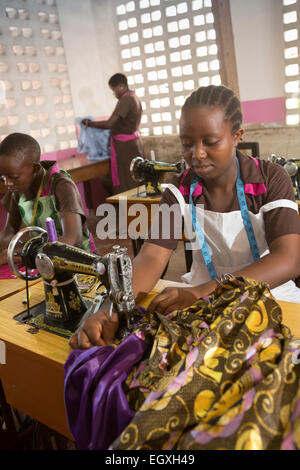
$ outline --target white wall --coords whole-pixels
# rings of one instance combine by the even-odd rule
[[[282,11],[281,12],[282,4],[281,0],[231,0],[231,10],[234,39],[241,101],[259,100],[284,96],[284,63],[282,46],[283,40]]]
[[[108,88],[107,81],[112,74],[122,71],[115,13],[115,8],[120,0],[57,0],[66,58],[70,80],[73,104],[76,117],[90,114],[94,116],[108,116],[117,102]],[[284,65],[282,48],[283,36],[281,0],[231,0],[231,12],[241,101],[259,100],[284,97]]]
[[[57,0],[57,3],[70,81],[75,117],[83,117],[87,115],[98,116],[107,116],[111,113],[116,102],[107,84],[109,77],[114,74],[121,71],[121,66],[118,47],[114,25],[114,19],[111,11],[114,2],[107,0]]]

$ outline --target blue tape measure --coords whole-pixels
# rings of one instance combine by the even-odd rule
[[[213,263],[211,257],[205,236],[201,226],[197,217],[196,209],[192,197],[192,195],[199,181],[198,176],[194,174],[194,178],[190,187],[189,203],[191,216],[193,225],[198,242],[207,268],[211,279],[214,279],[218,277]],[[242,217],[254,262],[261,258],[260,256],[254,232],[246,201],[243,182],[241,178],[239,161],[236,157],[238,172],[236,186],[237,194]]]

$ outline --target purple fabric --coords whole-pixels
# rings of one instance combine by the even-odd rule
[[[46,229],[48,236],[48,241],[51,242],[56,242],[58,239],[54,221],[52,218],[48,217],[46,220]]]
[[[64,390],[65,406],[69,427],[79,450],[105,450],[118,437],[131,420],[135,413],[129,407],[122,385],[133,366],[142,358],[147,347],[147,343],[131,333],[117,348],[112,346],[94,347],[87,350],[81,350],[77,349],[71,352],[64,366],[65,375],[64,384]]]

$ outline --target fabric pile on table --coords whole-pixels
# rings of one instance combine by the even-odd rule
[[[300,342],[292,338],[289,329],[282,324],[281,308],[272,297],[266,284],[243,278],[234,278],[220,285],[209,297],[199,300],[190,307],[165,316],[158,314],[149,315],[145,313],[134,332],[116,346],[94,347],[87,351],[77,350],[72,351],[65,365],[65,404],[70,427],[78,449],[155,449],[159,450],[184,449],[300,449]]]

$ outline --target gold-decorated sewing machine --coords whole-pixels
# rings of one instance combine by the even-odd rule
[[[180,173],[182,170],[182,162],[172,163],[159,162],[154,160],[146,160],[139,156],[137,156],[131,161],[130,170],[131,175],[134,181],[138,183],[144,183],[146,188],[146,196],[154,196],[162,194],[162,187],[160,181],[160,174],[170,172]]]
[[[85,314],[90,314],[99,309],[106,296],[109,296],[111,303],[110,313],[113,308],[117,311],[120,321],[129,327],[135,306],[134,296],[132,286],[132,264],[126,248],[114,247],[112,252],[102,256],[89,253],[79,248],[56,241],[50,241],[49,233],[38,227],[26,227],[16,234],[11,241],[8,248],[8,262],[11,269],[17,276],[24,279],[31,280],[42,277],[45,294],[45,306],[43,312],[44,324],[73,332],[76,328]],[[78,274],[95,277],[104,287],[98,295],[88,303],[81,293],[77,279]],[[21,257],[22,265],[26,267],[25,275],[19,270],[20,266],[16,264],[16,256]]]

